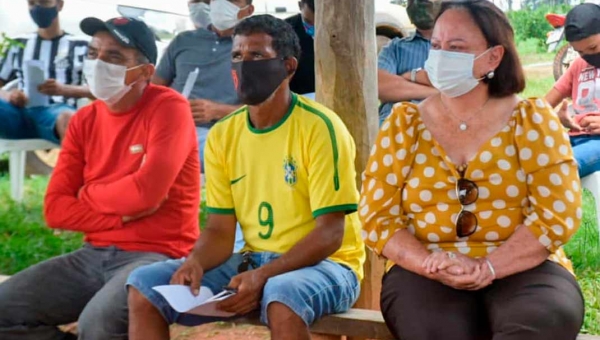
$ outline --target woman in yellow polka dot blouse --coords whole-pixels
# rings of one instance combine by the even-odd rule
[[[373,251],[389,260],[383,283],[381,306],[386,323],[396,337],[403,340],[436,339],[452,340],[575,339],[583,321],[583,300],[569,261],[561,248],[577,230],[582,215],[580,183],[569,140],[559,121],[542,99],[521,100],[515,95],[523,90],[525,81],[514,43],[514,34],[505,15],[490,1],[445,2],[433,32],[431,52],[425,68],[431,84],[441,92],[417,105],[406,103],[397,104],[392,113],[383,124],[364,173],[359,214],[364,226],[363,237]]]

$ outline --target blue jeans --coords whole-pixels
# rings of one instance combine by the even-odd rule
[[[355,273],[347,267],[326,259],[315,266],[307,267],[270,278],[265,285],[261,299],[260,316],[263,323],[268,325],[267,308],[270,303],[277,302],[284,304],[296,313],[308,325],[325,315],[345,312],[353,305],[358,298],[360,291],[360,285]],[[172,276],[182,264],[184,259],[161,262],[138,268],[132,272],[127,282],[127,286],[132,286],[145,296],[159,311],[169,324],[177,323],[182,325],[193,326],[223,320],[223,318],[201,316],[176,312],[159,293],[152,289],[156,286],[168,284]],[[242,254],[233,254],[228,261],[204,274],[201,285],[210,289],[215,294],[221,291],[223,287],[228,285],[232,277],[238,274],[238,267],[242,260]],[[269,253],[252,253],[252,258],[258,266],[264,265],[278,258],[281,254]]]
[[[585,135],[583,136],[571,136],[570,139],[575,158],[578,164],[579,176],[582,178],[592,173],[600,170],[600,136],[591,136]]]
[[[64,112],[76,112],[75,108],[65,104],[57,104],[46,106],[27,108],[19,108],[14,106],[6,101],[0,100],[0,138],[13,139],[20,139],[41,138],[59,144],[59,140],[55,130],[56,121],[59,115]]]

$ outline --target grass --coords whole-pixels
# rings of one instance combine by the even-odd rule
[[[525,91],[520,95],[524,98],[535,97],[544,97],[553,86],[555,82],[550,68],[550,75],[541,74],[541,78],[538,73],[546,72],[543,70],[548,70],[548,68],[534,68],[532,69],[526,69],[526,79],[527,81]]]
[[[541,50],[537,43],[537,39],[527,39],[526,41],[517,41],[517,49],[521,59],[522,65],[528,65],[541,63],[552,62],[554,59],[557,50],[553,52],[549,53],[544,50]]]

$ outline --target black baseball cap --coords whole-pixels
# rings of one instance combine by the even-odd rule
[[[592,3],[583,3],[572,8],[566,16],[565,31],[566,40],[570,42],[582,40],[596,34],[600,34],[600,5]]]
[[[139,50],[143,55],[147,57],[152,64],[156,64],[157,58],[157,49],[155,41],[155,35],[151,29],[142,21],[137,19],[125,17],[120,17],[111,19],[105,22],[97,18],[89,17],[82,20],[80,24],[81,30],[87,35],[92,36],[101,31],[107,31],[123,46]]]

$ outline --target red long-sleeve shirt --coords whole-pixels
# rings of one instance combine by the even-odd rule
[[[82,109],[71,119],[58,161],[51,178],[45,199],[45,219],[51,228],[85,232],[85,241],[97,247],[114,246],[124,250],[162,253],[171,257],[185,256],[190,252],[199,234],[198,211],[199,207],[200,185],[198,150],[195,129],[188,102],[174,90],[150,84],[135,107],[126,113],[113,114],[102,101],[96,101]],[[157,211],[149,216],[127,223],[122,222],[122,216],[134,216],[157,207]]]

